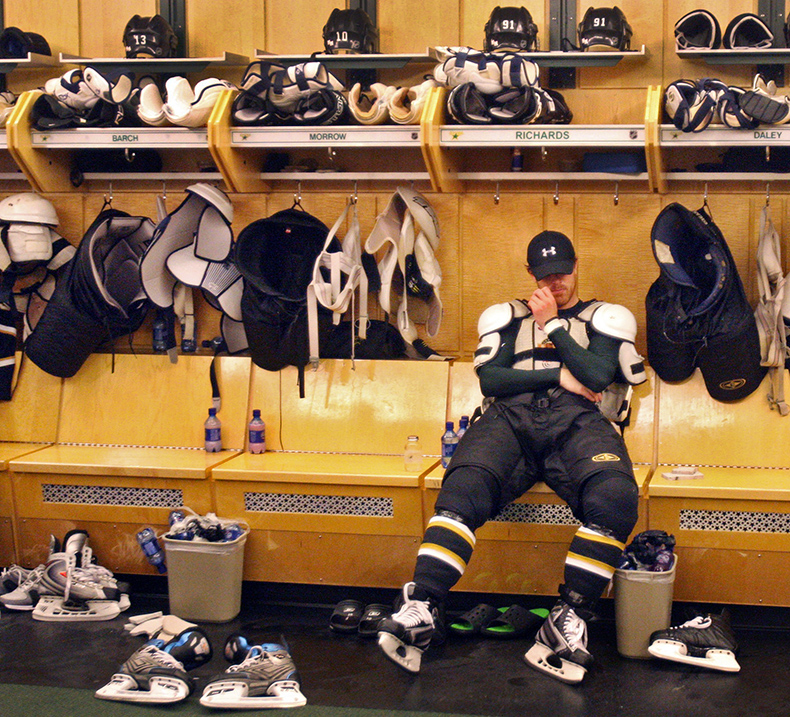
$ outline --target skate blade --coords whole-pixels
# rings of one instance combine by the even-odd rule
[[[74,607],[66,605],[62,596],[41,596],[32,613],[33,618],[40,621],[99,621],[110,620],[118,616],[121,611],[120,604],[115,601],[87,600],[84,606]]]
[[[422,652],[423,651],[413,646],[406,645],[392,634],[381,631],[378,635],[378,644],[386,655],[393,661],[401,667],[409,672],[416,673],[420,672]]]
[[[567,684],[578,684],[583,680],[587,672],[586,668],[557,656],[550,648],[536,642],[523,657],[529,666]]]
[[[698,666],[710,669],[728,672],[738,672],[741,668],[732,651],[718,648],[712,648],[706,651],[706,657],[698,657],[687,654],[687,648],[685,644],[676,641],[666,640],[657,640],[649,645],[648,652],[653,656],[661,659]]]
[[[213,708],[238,709],[290,708],[304,706],[307,702],[305,697],[300,691],[298,681],[283,681],[274,683],[269,687],[266,695],[254,696],[249,696],[248,691],[249,685],[245,682],[231,679],[222,680],[206,686],[199,702],[204,706]]]
[[[140,690],[132,677],[122,673],[116,673],[112,678],[110,682],[95,692],[95,697],[106,700],[122,702],[149,704],[171,704],[185,700],[190,692],[189,687],[184,681],[177,678],[162,675],[149,677],[149,690]]]

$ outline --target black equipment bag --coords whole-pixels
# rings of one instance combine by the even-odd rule
[[[293,207],[252,223],[241,231],[235,245],[234,260],[245,281],[241,302],[242,317],[252,359],[256,365],[266,370],[277,371],[290,364],[300,369],[300,395],[303,388],[303,368],[309,363],[309,341],[307,315],[307,288],[311,281],[316,258],[323,249],[329,230],[323,222],[303,210]],[[319,305],[319,337],[326,336],[332,325],[331,311]],[[335,238],[329,246],[329,251],[341,251],[340,243]]]
[[[757,325],[727,243],[705,207],[693,212],[676,202],[659,212],[651,233],[654,254],[662,273],[651,286],[646,298],[647,340],[648,361],[661,379],[669,382],[686,380],[699,366],[710,396],[719,401],[732,401],[746,397],[760,385],[766,371],[761,365],[761,353]]]

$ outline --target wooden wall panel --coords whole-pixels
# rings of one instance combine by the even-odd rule
[[[579,295],[585,299],[594,298],[627,306],[636,317],[638,325],[637,347],[643,354],[646,349],[645,316],[644,298],[650,285],[660,273],[653,256],[650,233],[654,219],[660,209],[660,201],[654,197],[621,193],[618,206],[614,204],[613,195],[580,195],[576,201],[576,246],[579,259]]]
[[[232,52],[252,58],[256,49],[262,49],[266,43],[265,24],[265,0],[223,0],[219,3],[215,0],[187,0],[186,14],[189,48],[188,55],[194,57],[218,57],[224,52]]]
[[[81,23],[76,20],[80,17],[80,6],[86,4],[86,0],[33,0],[5,0],[3,4],[3,19],[6,27],[15,26],[26,32],[34,32],[43,36],[47,41],[55,57],[60,52],[78,53],[80,46]],[[106,3],[109,12],[113,9]],[[149,4],[154,4],[154,0],[148,0]],[[95,0],[99,5],[101,0]],[[126,5],[133,5],[134,1]]]
[[[530,296],[533,283],[525,268],[526,247],[530,239],[544,228],[543,198],[533,195],[503,193],[497,206],[491,194],[466,195],[461,198],[461,248],[462,324],[462,352],[467,359],[473,354],[478,341],[477,322],[483,310],[493,304]]]
[[[116,3],[109,3],[104,0],[79,0],[79,23],[80,43],[67,51],[87,57],[125,57],[125,50],[123,42],[123,34],[128,21],[136,14],[146,17],[155,15],[158,11],[156,0],[127,0],[120,6]],[[49,6],[63,4],[48,2]]]
[[[433,0],[429,3],[422,0],[388,0],[378,5],[378,23],[380,35],[380,50],[384,53],[424,53],[429,46],[444,45],[458,45],[460,36],[460,23],[459,0]]]
[[[315,52],[323,52],[324,48],[322,30],[332,10],[336,7],[345,7],[345,3],[340,3],[335,0],[265,0],[265,47],[256,48],[277,54],[309,54]]]

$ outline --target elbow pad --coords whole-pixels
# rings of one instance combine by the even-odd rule
[[[619,366],[622,376],[628,384],[635,385],[643,383],[646,379],[644,360],[638,353],[634,345],[637,327],[636,319],[628,309],[619,305],[605,303],[596,309],[590,321],[592,328],[598,333],[621,341],[619,352]]]
[[[528,311],[525,305],[519,301],[497,304],[487,308],[481,315],[478,321],[478,328],[479,342],[474,357],[474,367],[476,372],[484,365],[492,360],[497,354],[501,345],[501,337],[500,332],[511,324],[513,320],[527,315]]]

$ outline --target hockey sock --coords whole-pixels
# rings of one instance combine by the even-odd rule
[[[581,526],[572,540],[565,562],[564,575],[566,588],[591,600],[598,599],[611,579],[626,545],[619,541],[597,526]]]
[[[414,575],[415,583],[427,591],[430,597],[442,602],[449,591],[462,576],[475,546],[475,536],[471,529],[458,518],[440,514],[431,517],[418,552]]]

